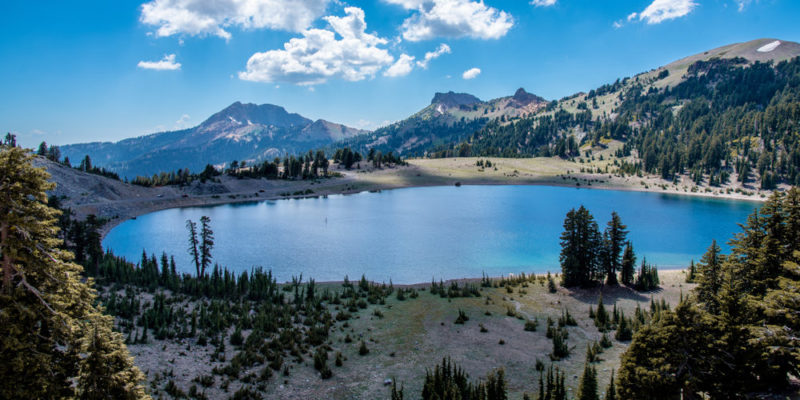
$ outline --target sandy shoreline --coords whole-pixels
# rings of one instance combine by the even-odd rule
[[[238,179],[222,175],[217,182],[195,183],[185,187],[174,186],[145,188],[79,172],[66,171],[57,165],[47,165],[58,186],[55,193],[65,198],[64,205],[71,208],[78,219],[91,214],[108,220],[100,232],[103,238],[115,227],[125,221],[146,214],[172,208],[212,206],[216,205],[353,194],[364,192],[421,187],[468,185],[526,185],[643,192],[739,201],[764,202],[771,192],[763,191],[735,182],[720,188],[698,187],[684,177],[676,184],[651,176],[619,176],[608,173],[582,172],[603,170],[611,167],[613,146],[595,154],[600,156],[605,154],[604,161],[586,159],[579,162],[552,158],[475,158],[411,159],[408,166],[384,168],[375,170],[363,163],[363,169],[344,170],[333,168],[341,177],[301,181],[254,179]],[[492,168],[476,167],[477,160],[492,160]],[[94,195],[101,192],[105,195]]]

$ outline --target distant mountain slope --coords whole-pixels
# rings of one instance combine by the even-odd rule
[[[67,156],[76,164],[88,154],[95,165],[102,166],[128,178],[185,168],[196,171],[208,164],[221,164],[236,160],[260,160],[325,146],[337,141],[365,133],[365,131],[322,120],[313,121],[297,114],[287,112],[284,108],[269,104],[259,105],[236,102],[212,116],[194,128],[153,134],[124,140],[115,143],[103,142],[69,145],[61,147],[62,155]]]
[[[715,186],[734,178],[768,190],[780,184],[800,184],[800,44],[772,39],[761,39],[722,47],[676,61],[665,66],[551,103],[537,113],[513,121],[492,120],[484,128],[462,141],[435,149],[435,156],[471,155],[476,156],[527,156],[531,155],[573,157],[594,146],[601,146],[613,139],[626,142],[617,162],[621,171],[628,173],[648,172],[670,180],[680,176]]]
[[[535,113],[544,108],[547,103],[543,98],[529,93],[521,88],[512,96],[504,97],[484,102],[471,94],[450,92],[446,93],[436,93],[429,105],[408,118],[378,129],[372,132],[345,140],[344,143],[360,151],[366,151],[373,148],[385,152],[391,151],[406,156],[423,155],[430,149],[459,141],[468,135],[484,127],[492,119],[510,120]]]

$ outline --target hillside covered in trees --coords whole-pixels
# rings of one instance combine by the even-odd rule
[[[695,60],[683,70],[667,67],[629,78],[549,104],[544,112],[509,122],[495,119],[460,143],[439,147],[430,154],[435,157],[466,156],[498,156],[509,157],[554,156],[569,158],[580,154],[579,148],[589,149],[615,139],[626,143],[619,153],[618,171],[629,174],[651,173],[670,181],[685,173],[694,182],[717,186],[734,178],[742,182],[754,182],[763,189],[771,189],[781,182],[790,185],[800,184],[800,144],[797,139],[800,120],[800,58],[778,61],[754,61],[741,57],[716,57]]]
[[[0,153],[4,201],[0,215],[3,292],[0,300],[3,335],[0,351],[9,362],[1,373],[17,383],[3,388],[4,398],[55,397],[106,398],[147,398],[142,374],[127,353],[126,344],[141,351],[162,351],[159,361],[172,360],[147,372],[148,392],[171,398],[263,398],[289,382],[322,382],[396,358],[392,341],[374,331],[385,320],[415,320],[414,307],[453,317],[432,325],[458,334],[458,343],[469,340],[466,329],[500,342],[492,346],[515,346],[514,352],[548,348],[549,365],[535,356],[525,356],[524,378],[502,369],[489,369],[485,380],[472,381],[458,366],[445,359],[441,364],[413,365],[420,382],[391,379],[386,398],[469,398],[508,399],[511,385],[529,399],[573,399],[568,388],[577,388],[575,399],[615,398],[758,398],[796,393],[800,361],[799,325],[800,189],[779,192],[749,217],[733,240],[730,254],[722,254],[715,242],[685,277],[697,286],[673,304],[651,298],[649,311],[635,301],[635,309],[618,307],[619,295],[637,297],[620,284],[651,295],[658,294],[658,274],[643,261],[636,278],[631,277],[636,256],[626,239],[628,227],[613,213],[602,234],[592,215],[584,207],[569,212],[564,223],[561,276],[527,275],[462,283],[437,283],[409,288],[369,282],[364,276],[357,282],[321,285],[302,276],[280,285],[268,270],[256,269],[235,274],[211,262],[214,243],[212,221],[187,222],[188,237],[196,256],[196,275],[179,274],[171,257],[143,254],[139,264],[103,252],[97,230],[104,222],[93,218],[78,222],[59,216],[55,199],[45,199],[47,174],[31,165],[31,154],[6,144]],[[530,315],[518,306],[530,292],[560,299],[555,309]],[[175,358],[197,360],[205,365],[190,376],[175,376]],[[610,378],[599,378],[603,354],[623,354]],[[596,305],[569,299],[589,293],[579,286],[595,287],[605,281]],[[565,382],[565,375],[574,373],[577,364],[583,372],[577,382]],[[576,349],[577,342],[586,347],[585,358]],[[401,363],[409,353],[397,353]]]

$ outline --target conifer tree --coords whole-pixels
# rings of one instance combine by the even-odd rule
[[[564,231],[561,236],[561,248],[560,261],[562,268],[562,284],[567,287],[589,285],[594,279],[601,278],[604,272],[598,258],[601,242],[601,237],[597,224],[589,211],[582,205],[578,210],[573,209],[568,212],[563,225]]]
[[[614,370],[612,370],[611,375],[610,382],[607,389],[604,399],[605,400],[617,400],[617,396],[616,391],[614,379]]]
[[[689,301],[685,301],[677,306],[674,311],[664,310],[660,312],[660,316],[651,323],[642,327],[636,332],[630,345],[621,358],[617,390],[620,398],[631,399],[675,399],[683,392],[686,397],[701,392],[707,392],[713,387],[707,379],[716,355],[714,348],[716,341],[716,323],[712,317]]]
[[[585,365],[584,371],[580,381],[576,398],[578,400],[599,400],[596,372],[595,368],[587,362]]]
[[[199,277],[204,277],[206,269],[211,265],[212,256],[211,254],[214,244],[214,240],[213,231],[210,226],[210,219],[207,215],[200,218],[201,227],[200,236],[201,241],[200,244],[200,272]]]
[[[606,228],[606,234],[607,240],[606,242],[607,262],[605,274],[606,274],[606,283],[610,285],[614,285],[618,284],[617,277],[617,273],[621,268],[621,255],[623,251],[623,246],[626,242],[627,234],[627,226],[623,224],[620,217],[616,212],[612,212],[612,217]]]
[[[699,301],[708,311],[713,313],[717,311],[718,302],[717,297],[720,287],[722,259],[721,250],[714,239],[697,266],[699,274],[696,279],[698,285],[696,289],[696,295]]]
[[[188,251],[191,256],[196,268],[196,275],[198,278],[202,277],[201,272],[200,266],[200,262],[199,243],[197,233],[197,224],[192,221],[187,219],[186,224],[187,229],[189,232],[189,246]]]
[[[71,262],[72,254],[62,250],[56,224],[58,211],[46,205],[46,192],[55,186],[47,181],[49,176],[43,169],[32,167],[32,156],[24,149],[2,146],[0,150],[0,256],[2,264],[2,286],[0,292],[0,374],[6,383],[0,386],[0,398],[62,398],[85,397],[95,388],[101,388],[106,395],[125,399],[148,398],[141,384],[143,376],[133,364],[120,335],[111,332],[111,318],[104,317],[95,303],[96,295],[91,280],[84,282],[81,277],[82,267]],[[99,364],[105,371],[95,371]]]
[[[634,275],[635,271],[636,257],[634,252],[632,243],[628,242],[625,248],[622,259],[621,266],[621,282],[625,285],[631,286],[634,282]]]
[[[609,322],[608,314],[604,306],[602,296],[601,296],[598,301],[597,311],[595,312],[595,316],[594,320],[595,324],[601,332],[605,331]]]
[[[690,265],[687,271],[686,282],[687,283],[695,283],[696,275],[696,269],[695,264],[693,260],[691,260]]]

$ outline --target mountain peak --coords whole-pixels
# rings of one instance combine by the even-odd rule
[[[231,122],[241,124],[258,124],[267,126],[272,125],[280,127],[303,126],[310,124],[312,121],[294,113],[288,113],[283,107],[271,104],[263,104],[259,105],[251,103],[243,103],[236,101],[229,106],[213,115],[201,124],[201,126],[208,126],[220,122]]]
[[[532,103],[536,103],[545,102],[546,100],[540,97],[528,92],[523,88],[519,88],[515,93],[512,98],[514,102],[522,106],[524,106]]]
[[[450,91],[446,93],[436,92],[430,104],[441,104],[448,107],[452,107],[464,105],[469,105],[477,103],[483,103],[480,99],[470,94],[464,93],[457,93]]]

